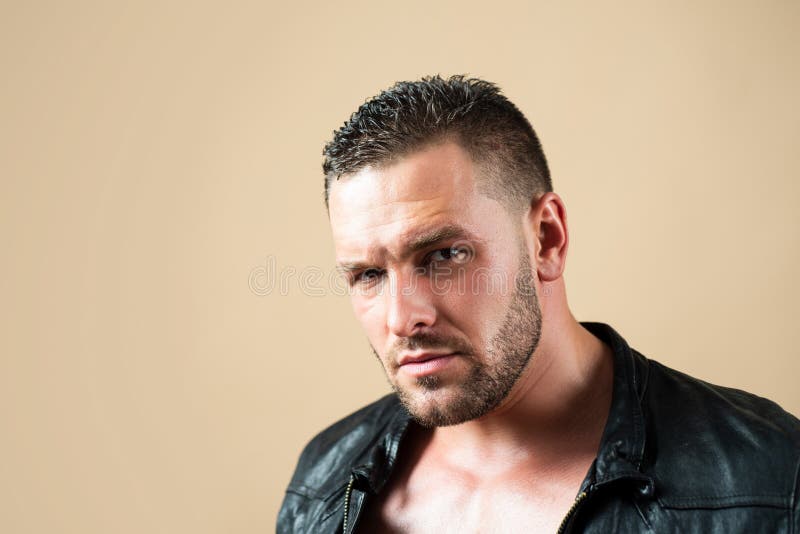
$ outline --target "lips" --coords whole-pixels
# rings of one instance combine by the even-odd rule
[[[457,353],[451,352],[433,353],[427,352],[425,353],[405,354],[399,359],[400,371],[403,373],[418,378],[424,376],[442,372],[453,362],[458,358]]]
[[[417,364],[443,357],[450,356],[454,354],[453,352],[424,352],[420,353],[415,353],[403,354],[398,361],[399,365],[402,366],[410,364]]]

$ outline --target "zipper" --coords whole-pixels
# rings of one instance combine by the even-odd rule
[[[345,534],[347,533],[348,519],[348,514],[350,502],[350,499],[355,478],[353,474],[351,474],[349,482],[346,489],[344,503],[343,533]]]
[[[573,503],[571,507],[562,521],[558,529],[557,534],[563,534],[570,520],[574,514],[576,510],[580,504],[588,495],[587,491],[582,491],[577,497]]]

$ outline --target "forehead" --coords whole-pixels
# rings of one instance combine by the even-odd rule
[[[476,187],[476,170],[469,155],[455,143],[444,143],[421,150],[383,167],[367,168],[332,183],[330,193],[330,217],[338,261],[380,253],[400,254],[403,243],[416,233],[434,230],[438,227],[455,223],[474,233],[480,232],[476,219],[499,216],[500,204],[479,193]]]

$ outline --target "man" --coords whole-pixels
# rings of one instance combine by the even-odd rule
[[[353,308],[395,392],[338,422],[315,437],[303,451],[278,518],[278,532],[348,532],[795,532],[800,530],[798,471],[800,464],[800,423],[773,403],[741,391],[713,386],[669,369],[637,353],[608,325],[577,322],[569,312],[563,276],[569,240],[564,203],[552,190],[548,167],[535,133],[520,111],[490,83],[476,79],[434,77],[398,84],[363,104],[325,148],[325,190],[338,264],[350,284]]]

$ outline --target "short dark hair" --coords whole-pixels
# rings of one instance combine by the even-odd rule
[[[547,162],[538,138],[530,123],[515,105],[506,98],[495,84],[479,79],[458,75],[444,79],[437,75],[410,82],[400,82],[363,103],[333,136],[324,149],[325,201],[327,207],[331,182],[345,175],[355,173],[368,166],[379,166],[436,143],[452,140],[468,152],[473,160],[492,176],[482,184],[487,195],[511,206],[525,207],[533,197],[553,190]]]

